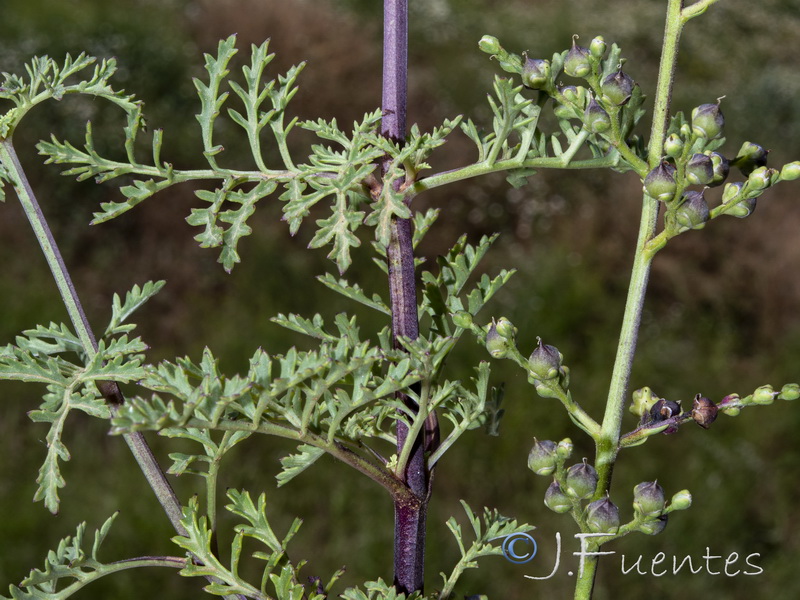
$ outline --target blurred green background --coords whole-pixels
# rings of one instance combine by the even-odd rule
[[[278,353],[300,341],[268,321],[279,312],[334,314],[353,309],[312,278],[332,268],[321,251],[307,251],[309,227],[291,239],[275,201],[262,204],[253,220],[254,234],[241,243],[243,263],[228,277],[216,263],[216,252],[198,249],[184,220],[194,202],[191,188],[172,189],[108,225],[86,226],[97,203],[120,197],[115,187],[67,181],[35,155],[34,143],[52,133],[79,143],[86,119],[113,126],[101,141],[113,153],[119,145],[120,114],[95,102],[75,99],[36,108],[15,139],[94,325],[101,328],[108,319],[111,296],[150,279],[166,279],[169,285],[137,316],[152,359],[199,354],[209,345],[229,372],[243,371],[255,347]],[[202,75],[202,52],[213,51],[219,39],[237,32],[240,50],[271,36],[274,74],[301,60],[309,60],[293,109],[301,118],[334,117],[347,124],[380,105],[380,3],[375,0],[116,0],[1,0],[0,71],[18,71],[32,55],[86,52],[119,60],[117,84],[145,100],[149,126],[165,128],[164,158],[181,167],[199,164],[193,76]],[[629,517],[631,489],[640,481],[657,479],[670,494],[687,487],[695,497],[693,509],[675,515],[660,537],[630,536],[608,548],[618,553],[602,563],[595,598],[797,598],[800,540],[795,501],[800,500],[800,416],[796,405],[780,403],[719,419],[709,432],[691,426],[623,454],[615,472],[612,498]],[[533,348],[537,335],[560,349],[572,370],[573,394],[593,416],[601,417],[620,321],[638,220],[639,184],[629,173],[539,173],[522,190],[511,189],[499,175],[419,196],[418,208],[439,207],[443,213],[421,253],[433,259],[465,232],[474,243],[486,232],[502,234],[484,266],[489,273],[510,266],[520,271],[481,317],[507,316],[519,327],[522,351]],[[797,183],[766,193],[752,218],[721,220],[675,240],[655,260],[631,390],[649,384],[659,395],[688,403],[698,391],[716,400],[729,392],[747,393],[760,384],[797,381],[800,352],[800,212]],[[486,96],[497,68],[475,47],[481,34],[495,34],[509,50],[547,57],[567,47],[574,33],[585,43],[598,33],[622,45],[627,71],[651,96],[663,23],[664,0],[593,2],[578,0],[432,0],[412,3],[409,119],[427,129],[458,113],[488,123]],[[438,466],[429,518],[427,588],[435,589],[457,558],[457,549],[443,522],[452,514],[461,518],[460,498],[537,525],[538,557],[522,567],[494,557],[466,574],[460,587],[464,594],[485,593],[504,600],[571,597],[577,545],[569,519],[549,512],[541,502],[548,480],[531,475],[524,464],[532,439],[574,438],[578,458],[592,450],[556,403],[535,398],[518,370],[495,361],[492,382],[506,384],[506,412],[500,438],[473,431]],[[107,436],[104,422],[75,418],[66,431],[73,460],[66,464],[62,511],[56,518],[31,501],[47,430],[26,419],[41,390],[4,383],[0,388],[0,585],[17,583],[84,519],[94,529],[116,509],[122,512],[107,542],[105,560],[173,552],[170,529],[121,439]],[[766,146],[773,166],[800,157],[800,69],[800,1],[723,0],[684,32],[673,109],[686,111],[724,95],[729,157],[748,139]],[[305,519],[291,555],[309,559],[305,574],[325,577],[347,564],[346,583],[391,576],[392,506],[384,491],[328,458],[281,490],[274,487],[279,458],[293,448],[277,439],[248,440],[230,455],[221,485],[266,493],[276,530],[284,530],[296,515]],[[66,320],[45,264],[19,208],[10,194],[0,219],[0,341],[38,323]],[[700,561],[707,548],[721,556],[758,554],[759,576],[669,573],[663,577],[620,574],[620,554],[629,565],[641,554],[643,566],[658,553]],[[78,598],[198,597],[200,584],[164,569],[111,576],[79,592]],[[449,168],[472,160],[472,144],[456,134],[441,152],[436,167]],[[466,339],[450,363],[452,377],[466,377],[485,352]],[[350,274],[383,294],[383,282],[364,251]],[[553,567],[556,531],[563,535],[562,567],[553,579],[533,582],[522,575],[545,576]],[[246,148],[232,137],[224,156],[231,163],[248,160]],[[201,490],[197,481],[183,477],[174,482],[182,499]],[[163,464],[174,443],[149,436]],[[360,316],[363,331],[384,326],[369,315]],[[299,134],[295,151],[299,155],[308,139]]]

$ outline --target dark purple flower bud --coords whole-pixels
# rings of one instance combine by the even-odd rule
[[[623,105],[630,99],[634,84],[634,81],[626,74],[620,70],[605,78],[601,87],[603,93],[614,105]]]
[[[591,532],[598,533],[616,533],[620,525],[620,519],[619,510],[608,497],[592,502],[586,507],[586,522]]]
[[[692,132],[696,135],[708,139],[714,139],[720,136],[724,126],[724,117],[720,109],[719,104],[704,104],[695,108],[692,112]]]
[[[696,153],[690,158],[685,167],[687,180],[692,184],[701,185],[705,185],[711,182],[714,176],[713,164],[711,158],[704,154]]]
[[[591,66],[589,49],[576,45],[573,39],[573,44],[564,61],[564,70],[567,75],[581,78],[590,74],[592,69]]]
[[[565,482],[566,486],[564,491],[571,496],[580,499],[586,499],[592,496],[595,492],[598,481],[598,475],[595,469],[590,465],[585,460],[581,463],[573,465],[568,469]]]
[[[722,184],[728,177],[730,169],[730,163],[726,157],[716,152],[712,152],[708,155],[712,162],[713,177],[710,183],[707,184],[711,187],[714,187]]]
[[[562,514],[570,511],[573,507],[573,502],[563,491],[561,487],[557,481],[553,481],[548,488],[545,494],[544,503],[548,508],[557,513]]]
[[[675,213],[676,222],[678,223],[680,232],[686,231],[690,229],[702,229],[710,217],[710,213],[708,205],[702,192],[688,191],[683,194],[683,202]]]
[[[703,428],[708,429],[715,420],[717,416],[718,410],[717,406],[709,399],[698,394],[697,394],[694,400],[691,415],[694,421]]]
[[[652,407],[650,411],[651,422],[656,423],[669,419],[680,414],[681,410],[679,405],[675,402],[669,400],[659,399]]]
[[[643,515],[647,516],[660,514],[664,509],[666,504],[666,500],[663,488],[656,482],[644,482],[635,486],[633,504],[635,509]]]
[[[601,133],[610,129],[611,123],[609,115],[595,99],[591,98],[584,112],[584,124],[586,129],[591,133]]]
[[[667,162],[663,162],[654,169],[649,172],[644,181],[644,188],[649,196],[658,200],[666,202],[672,199],[677,189],[677,185],[674,176],[676,169]]]
[[[744,176],[748,176],[757,168],[766,166],[767,163],[768,151],[761,146],[751,142],[745,142],[740,149],[735,158],[730,163],[739,169]]]
[[[540,442],[534,438],[534,444],[528,455],[528,468],[538,475],[550,475],[555,471],[557,464],[557,446],[554,441],[546,440]]]
[[[521,75],[523,84],[527,87],[533,89],[543,89],[547,87],[550,81],[551,67],[549,60],[526,58]]]
[[[529,375],[534,379],[543,380],[552,379],[558,375],[563,361],[563,357],[559,351],[553,346],[543,344],[540,338],[537,338],[538,342],[538,346],[529,357],[528,370]]]

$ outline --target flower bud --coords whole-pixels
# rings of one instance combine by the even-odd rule
[[[752,403],[758,405],[768,405],[773,403],[775,398],[778,394],[776,393],[771,385],[764,385],[755,390],[752,396]]]
[[[565,482],[566,486],[564,490],[568,495],[580,499],[586,499],[592,496],[596,489],[598,481],[598,475],[595,469],[590,465],[585,460],[581,463],[573,465],[568,469]]]
[[[668,521],[668,515],[665,514],[641,524],[638,530],[648,535],[656,535],[662,532],[666,526]]]
[[[783,166],[780,172],[780,179],[786,181],[796,180],[796,179],[800,178],[800,161],[796,161],[794,162],[788,163]]]
[[[668,136],[664,143],[664,151],[666,155],[675,158],[681,155],[683,150],[684,144],[683,139],[678,134],[674,133]]]
[[[749,198],[744,198],[726,211],[726,214],[739,218],[745,218],[751,215],[754,211],[758,202],[755,197],[747,197]]]
[[[778,396],[779,399],[790,401],[800,399],[800,385],[794,383],[784,384]]]
[[[761,146],[751,142],[744,142],[736,156],[730,163],[737,167],[744,176],[748,176],[757,168],[766,166],[768,151]]]
[[[615,533],[619,530],[620,520],[619,510],[608,497],[591,502],[586,509],[586,523],[590,530],[595,533]]]
[[[653,405],[661,399],[655,395],[649,387],[646,386],[633,392],[632,397],[632,403],[630,407],[630,412],[639,417],[642,417],[649,413],[653,407]]]
[[[589,51],[592,56],[597,59],[601,59],[605,53],[607,46],[602,36],[596,36],[591,42],[589,47]]]
[[[665,507],[666,501],[664,491],[662,487],[656,482],[644,482],[635,486],[634,491],[633,505],[635,510],[645,516],[656,515],[661,514]]]
[[[722,204],[728,204],[738,199],[740,196],[741,191],[743,186],[743,182],[733,182],[725,185],[723,189],[722,200]]]
[[[714,172],[711,158],[703,154],[695,153],[687,163],[685,169],[687,179],[691,184],[700,185],[705,185],[711,182],[714,177]]]
[[[750,190],[762,190],[767,188],[773,183],[773,179],[779,174],[776,170],[765,167],[758,167],[749,174],[747,182],[747,185]]]
[[[563,357],[559,351],[553,346],[542,344],[541,338],[537,338],[538,345],[529,358],[528,369],[529,375],[536,379],[542,380],[551,379],[557,376],[562,364]]]
[[[571,456],[573,449],[573,444],[570,438],[565,438],[559,442],[556,449],[557,455],[561,460],[566,460]]]
[[[471,314],[465,311],[459,311],[456,313],[451,315],[451,318],[455,326],[464,329],[469,329],[473,324],[473,318]]]
[[[548,508],[557,513],[562,514],[570,511],[573,507],[573,502],[563,491],[558,482],[554,480],[547,489],[545,494],[544,503]]]
[[[688,490],[683,490],[672,496],[669,507],[671,511],[688,509],[691,505],[692,501],[692,497]]]
[[[565,57],[564,64],[564,70],[567,75],[580,78],[587,76],[591,73],[591,69],[590,54],[588,49],[583,47],[577,46],[573,40],[572,48]]]
[[[601,133],[608,130],[611,125],[610,117],[607,113],[594,98],[591,98],[584,112],[584,120],[585,128],[591,133]]]
[[[487,332],[485,341],[486,347],[491,356],[495,358],[503,358],[507,356],[510,346],[509,341],[498,333],[496,324],[492,322]]]
[[[672,199],[677,189],[677,185],[674,176],[676,170],[673,166],[666,162],[662,162],[655,168],[648,173],[644,180],[644,189],[649,196],[657,200],[666,202]]]
[[[719,104],[704,104],[695,108],[692,112],[691,130],[694,135],[711,140],[720,136],[724,126],[724,118],[720,109]]]
[[[717,417],[718,409],[716,405],[712,401],[707,398],[697,394],[694,400],[691,415],[694,421],[703,428],[708,429]]]
[[[528,455],[528,468],[538,475],[551,475],[555,470],[557,465],[556,442],[548,440],[539,441],[534,438],[534,444]]]
[[[710,152],[708,155],[712,162],[713,176],[712,180],[708,184],[711,188],[722,184],[728,177],[730,169],[730,164],[727,158],[716,152]]]
[[[539,59],[531,59],[526,57],[521,76],[523,84],[527,87],[533,89],[542,89],[547,87],[550,81],[551,67],[549,60]]]
[[[690,229],[702,229],[710,217],[709,207],[702,192],[688,191],[683,194],[683,202],[677,210],[675,214],[676,222],[678,223],[680,232],[686,231]]]
[[[739,394],[729,394],[722,399],[717,406],[719,410],[730,416],[737,416],[742,410],[737,406],[740,400]]]
[[[509,340],[513,339],[516,332],[516,329],[510,321],[506,317],[501,317],[496,323],[496,329],[499,335]]]
[[[659,399],[650,409],[651,422],[657,423],[671,418],[680,414],[681,410],[679,404],[673,401],[661,399]]]
[[[567,101],[574,103],[579,100],[581,96],[581,92],[584,88],[579,89],[578,87],[574,86],[566,86],[562,88],[561,87],[561,91]]]
[[[497,54],[501,49],[501,47],[498,38],[488,35],[484,35],[479,42],[479,49],[484,52],[488,54]]]
[[[619,106],[625,104],[630,99],[633,89],[634,83],[631,77],[630,77],[621,70],[607,76],[602,83],[601,89],[604,95],[614,104]]]

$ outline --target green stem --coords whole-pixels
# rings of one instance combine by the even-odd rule
[[[156,556],[144,556],[106,564],[98,564],[94,571],[82,573],[80,578],[70,585],[56,593],[48,594],[47,599],[52,600],[64,600],[71,596],[90,583],[110,574],[133,568],[148,567],[168,567],[182,569],[187,565],[187,559],[182,557]]]
[[[659,202],[644,194],[640,226],[623,320],[600,436],[596,443],[597,454],[595,466],[600,477],[594,499],[598,499],[606,495],[610,488],[612,473],[618,450],[623,416],[650,269],[655,252],[647,245],[656,233]],[[649,166],[653,168],[661,160],[664,140],[669,121],[670,103],[680,36],[684,22],[681,17],[684,0],[669,0],[655,102],[648,157]],[[591,598],[597,557],[590,557],[584,566],[583,576],[579,577],[576,587],[575,597],[585,599]]]
[[[5,165],[19,199],[49,265],[71,321],[87,355],[91,359],[97,352],[97,343],[89,324],[66,266],[50,229],[28,181],[10,139],[5,139],[0,142],[0,161]],[[180,522],[182,515],[180,503],[141,433],[136,432],[125,434],[125,440],[176,531],[183,536],[186,532]],[[107,401],[113,414],[124,399],[116,383],[109,382],[98,385]]]

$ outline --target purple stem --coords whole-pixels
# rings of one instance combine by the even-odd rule
[[[424,570],[425,527],[430,480],[424,453],[422,438],[413,441],[414,446],[402,479],[412,494],[395,498],[394,585],[400,593],[408,593],[423,590]],[[406,127],[407,80],[408,13],[407,0],[384,0],[384,41],[382,103],[382,135],[396,142],[404,142]],[[417,338],[419,333],[411,221],[406,219],[393,219],[390,243],[387,250],[393,339],[398,348],[398,337]],[[397,422],[397,446],[399,455],[406,442],[409,430],[405,423]],[[399,394],[400,398],[412,409],[416,405],[405,394]],[[384,175],[392,161],[388,157],[383,164]]]

